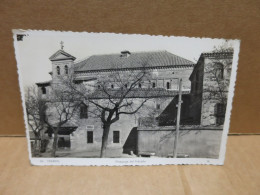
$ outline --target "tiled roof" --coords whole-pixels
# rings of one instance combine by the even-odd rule
[[[102,55],[94,55],[83,61],[76,63],[74,67],[76,72],[108,70],[120,69],[139,68],[148,67],[152,68],[171,67],[179,67],[184,66],[191,67],[195,64],[193,62],[178,56],[166,51],[157,51],[153,52],[136,52],[132,53],[127,57],[122,57],[121,53],[116,54]]]
[[[177,95],[178,94],[178,90],[168,90],[161,88],[149,88],[143,89],[145,88],[139,88],[135,89],[132,89],[128,94],[126,97],[127,98],[150,98],[169,97],[173,97]],[[107,98],[114,99],[119,98],[123,96],[126,92],[127,88],[126,90],[116,89],[109,89],[106,94],[103,90],[97,90],[93,92],[93,93],[89,95],[89,99],[109,99]],[[188,94],[191,92],[187,91],[183,91],[183,94]]]
[[[88,81],[97,80],[97,78],[95,77],[81,76],[82,77],[78,77],[74,78],[74,81]]]
[[[51,81],[51,80],[47,81],[41,82],[36,83],[37,86],[46,86],[50,85]]]
[[[233,57],[233,52],[232,51],[229,51],[225,52],[212,52],[202,53],[201,56],[206,57],[221,57],[226,58]]]
[[[75,128],[78,126],[73,122],[69,121],[64,124],[60,126],[62,127],[65,128]],[[58,127],[58,123],[56,123],[51,126],[55,127]]]

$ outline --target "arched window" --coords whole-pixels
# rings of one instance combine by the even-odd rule
[[[112,90],[114,87],[114,85],[112,83],[111,86]]]
[[[99,90],[101,87],[100,85],[97,86]]]
[[[142,84],[140,82],[139,84],[139,88],[142,88]]]
[[[65,74],[68,74],[68,67],[69,66],[65,65]]]
[[[168,81],[166,84],[167,89],[170,89],[170,83]]]
[[[47,88],[43,87],[40,89],[42,90],[42,94],[46,94],[46,89]]]
[[[56,67],[57,73],[57,75],[60,75],[60,67],[58,66]]]
[[[153,89],[154,88],[156,87],[156,83],[154,81],[152,84]]]
[[[224,65],[219,63],[217,64],[216,65],[216,69],[215,67],[216,74],[216,78],[221,79],[225,78],[224,77]]]

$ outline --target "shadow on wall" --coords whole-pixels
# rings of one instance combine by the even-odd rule
[[[171,126],[176,125],[177,112],[177,108],[176,106],[178,103],[178,95],[174,97],[174,98],[161,114],[155,119],[158,121],[158,126]],[[182,96],[182,100],[181,115],[181,119],[180,124],[183,125],[190,125],[199,124],[201,123],[193,118],[194,114],[190,108],[191,103],[190,94],[183,94]]]
[[[137,127],[136,127],[132,128],[132,129],[129,134],[124,145],[123,146],[123,153],[125,154],[129,154],[131,155],[132,153],[136,155],[137,155]]]

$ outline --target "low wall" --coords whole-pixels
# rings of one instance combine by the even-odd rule
[[[192,158],[218,158],[219,154],[220,147],[222,134],[222,129],[184,129],[180,130],[180,134],[178,142],[178,148],[177,152],[178,156],[182,156],[182,157],[186,156]],[[139,155],[149,155],[149,154],[162,157],[168,157],[173,155],[174,143],[175,135],[176,131],[171,128],[161,129],[143,128],[138,130],[137,153]]]

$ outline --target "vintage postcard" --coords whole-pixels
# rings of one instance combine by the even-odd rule
[[[133,165],[199,164],[223,165],[224,161],[236,76],[240,41],[234,40],[164,36],[157,36],[129,34],[46,31],[29,30],[13,30],[15,53],[17,61],[20,85],[28,143],[29,157],[33,165],[108,165],[112,166]]]

